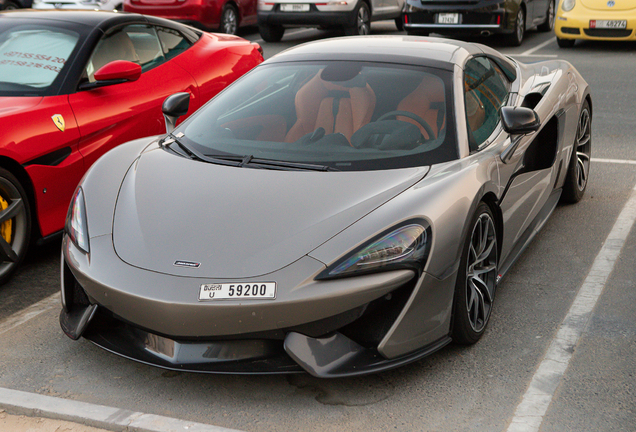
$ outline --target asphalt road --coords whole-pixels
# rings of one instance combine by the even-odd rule
[[[83,340],[74,342],[62,335],[58,322],[59,307],[40,302],[59,290],[59,242],[35,250],[13,280],[0,288],[0,387],[14,389],[250,431],[387,431],[507,431],[538,369],[598,255],[636,186],[636,101],[636,87],[633,83],[636,66],[636,43],[580,43],[573,49],[559,49],[552,34],[530,32],[522,47],[510,49],[493,38],[478,40],[528,63],[557,57],[572,62],[591,85],[593,100],[593,160],[590,180],[584,200],[576,205],[558,207],[545,226],[499,286],[495,308],[487,332],[479,343],[470,347],[452,345],[423,360],[394,371],[353,379],[320,380],[307,375],[270,376],[260,377],[201,375],[165,371],[118,358]],[[540,431],[636,431],[636,229],[625,232],[625,243],[592,311],[584,316],[591,318],[572,350],[569,364],[543,414]],[[243,35],[262,44],[267,58],[288,47],[336,34],[315,30],[289,30],[280,44],[264,44],[255,33]],[[392,22],[373,24],[373,34],[398,34]]]

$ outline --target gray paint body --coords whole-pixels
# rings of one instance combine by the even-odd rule
[[[416,277],[413,271],[401,270],[320,282],[313,279],[329,265],[373,237],[400,222],[416,217],[428,220],[433,234],[430,256],[403,310],[377,348],[385,358],[395,358],[432,344],[449,335],[455,283],[468,224],[478,203],[486,197],[502,219],[500,263],[514,261],[531,225],[542,209],[550,206],[549,198],[562,187],[571,154],[581,105],[590,92],[586,82],[568,62],[556,60],[527,65],[514,62],[485,46],[430,38],[396,37],[369,37],[332,40],[303,45],[273,57],[267,63],[344,58],[436,66],[454,71],[456,88],[463,89],[463,66],[472,56],[487,55],[517,71],[509,105],[521,105],[531,92],[544,95],[534,108],[544,125],[557,116],[560,132],[555,162],[548,168],[523,173],[523,156],[539,132],[521,137],[510,160],[504,164],[499,157],[513,142],[500,125],[478,151],[469,152],[462,90],[455,93],[456,122],[460,159],[428,167],[381,171],[331,173],[269,171],[218,166],[176,157],[159,149],[156,138],[135,141],[112,150],[89,170],[81,185],[85,192],[91,252],[87,257],[65,237],[62,257],[91,299],[130,323],[172,337],[233,335],[288,327],[333,316],[381,297]],[[277,281],[278,289],[276,300],[197,302],[198,287],[204,282]],[[201,262],[200,268],[173,267],[176,260]]]

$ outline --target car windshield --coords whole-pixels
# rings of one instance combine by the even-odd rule
[[[181,144],[196,154],[224,160],[259,160],[265,163],[272,161],[301,164],[314,164],[333,169],[354,171],[388,169],[428,165],[458,158],[452,111],[451,73],[438,69],[381,63],[338,61],[334,62],[300,62],[266,65],[257,68],[220,94],[174,132]]]
[[[9,25],[4,21],[0,27],[0,96],[30,95],[42,95],[52,84],[58,76],[78,42],[79,35],[74,32],[50,26],[29,24]]]

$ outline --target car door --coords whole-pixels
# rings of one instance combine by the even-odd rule
[[[112,29],[105,34],[96,46],[85,68],[83,82],[95,82],[94,75],[97,70],[106,64],[115,60],[127,60],[141,65],[142,73],[138,80],[84,90],[80,90],[69,96],[69,101],[78,123],[81,135],[79,148],[85,160],[85,166],[89,167],[103,154],[114,147],[125,142],[146,136],[161,134],[166,132],[161,106],[165,97],[177,92],[189,92],[191,96],[189,115],[199,106],[198,88],[192,76],[170,60],[170,55],[163,49],[155,26],[144,24],[133,24]]]
[[[504,261],[514,246],[528,228],[549,198],[553,183],[552,166],[556,157],[556,141],[542,139],[539,133],[511,136],[502,128],[499,111],[502,106],[508,104],[510,83],[497,64],[485,56],[470,59],[465,68],[465,103],[471,151],[475,151],[484,146],[497,149],[501,156],[497,158],[502,196],[499,204],[502,211],[504,226],[503,238],[500,257],[500,262]]]

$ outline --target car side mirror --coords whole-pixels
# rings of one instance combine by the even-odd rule
[[[173,131],[176,126],[177,119],[187,113],[189,108],[190,93],[186,92],[180,92],[168,96],[164,101],[162,105],[162,110],[165,121],[167,134]]]
[[[142,70],[140,65],[129,61],[121,60],[115,60],[103,66],[94,73],[95,82],[84,82],[79,87],[80,90],[90,90],[90,89],[128,82],[136,81],[141,77]]]
[[[504,130],[511,135],[517,135],[517,137],[511,137],[511,144],[501,153],[500,158],[504,163],[509,163],[521,140],[521,135],[529,134],[538,130],[541,125],[540,119],[537,113],[532,109],[525,107],[501,107],[500,114],[502,121]]]
[[[532,109],[524,107],[506,107],[501,107],[500,114],[504,130],[512,135],[522,135],[531,133],[537,131],[541,125],[540,119],[537,113]]]

